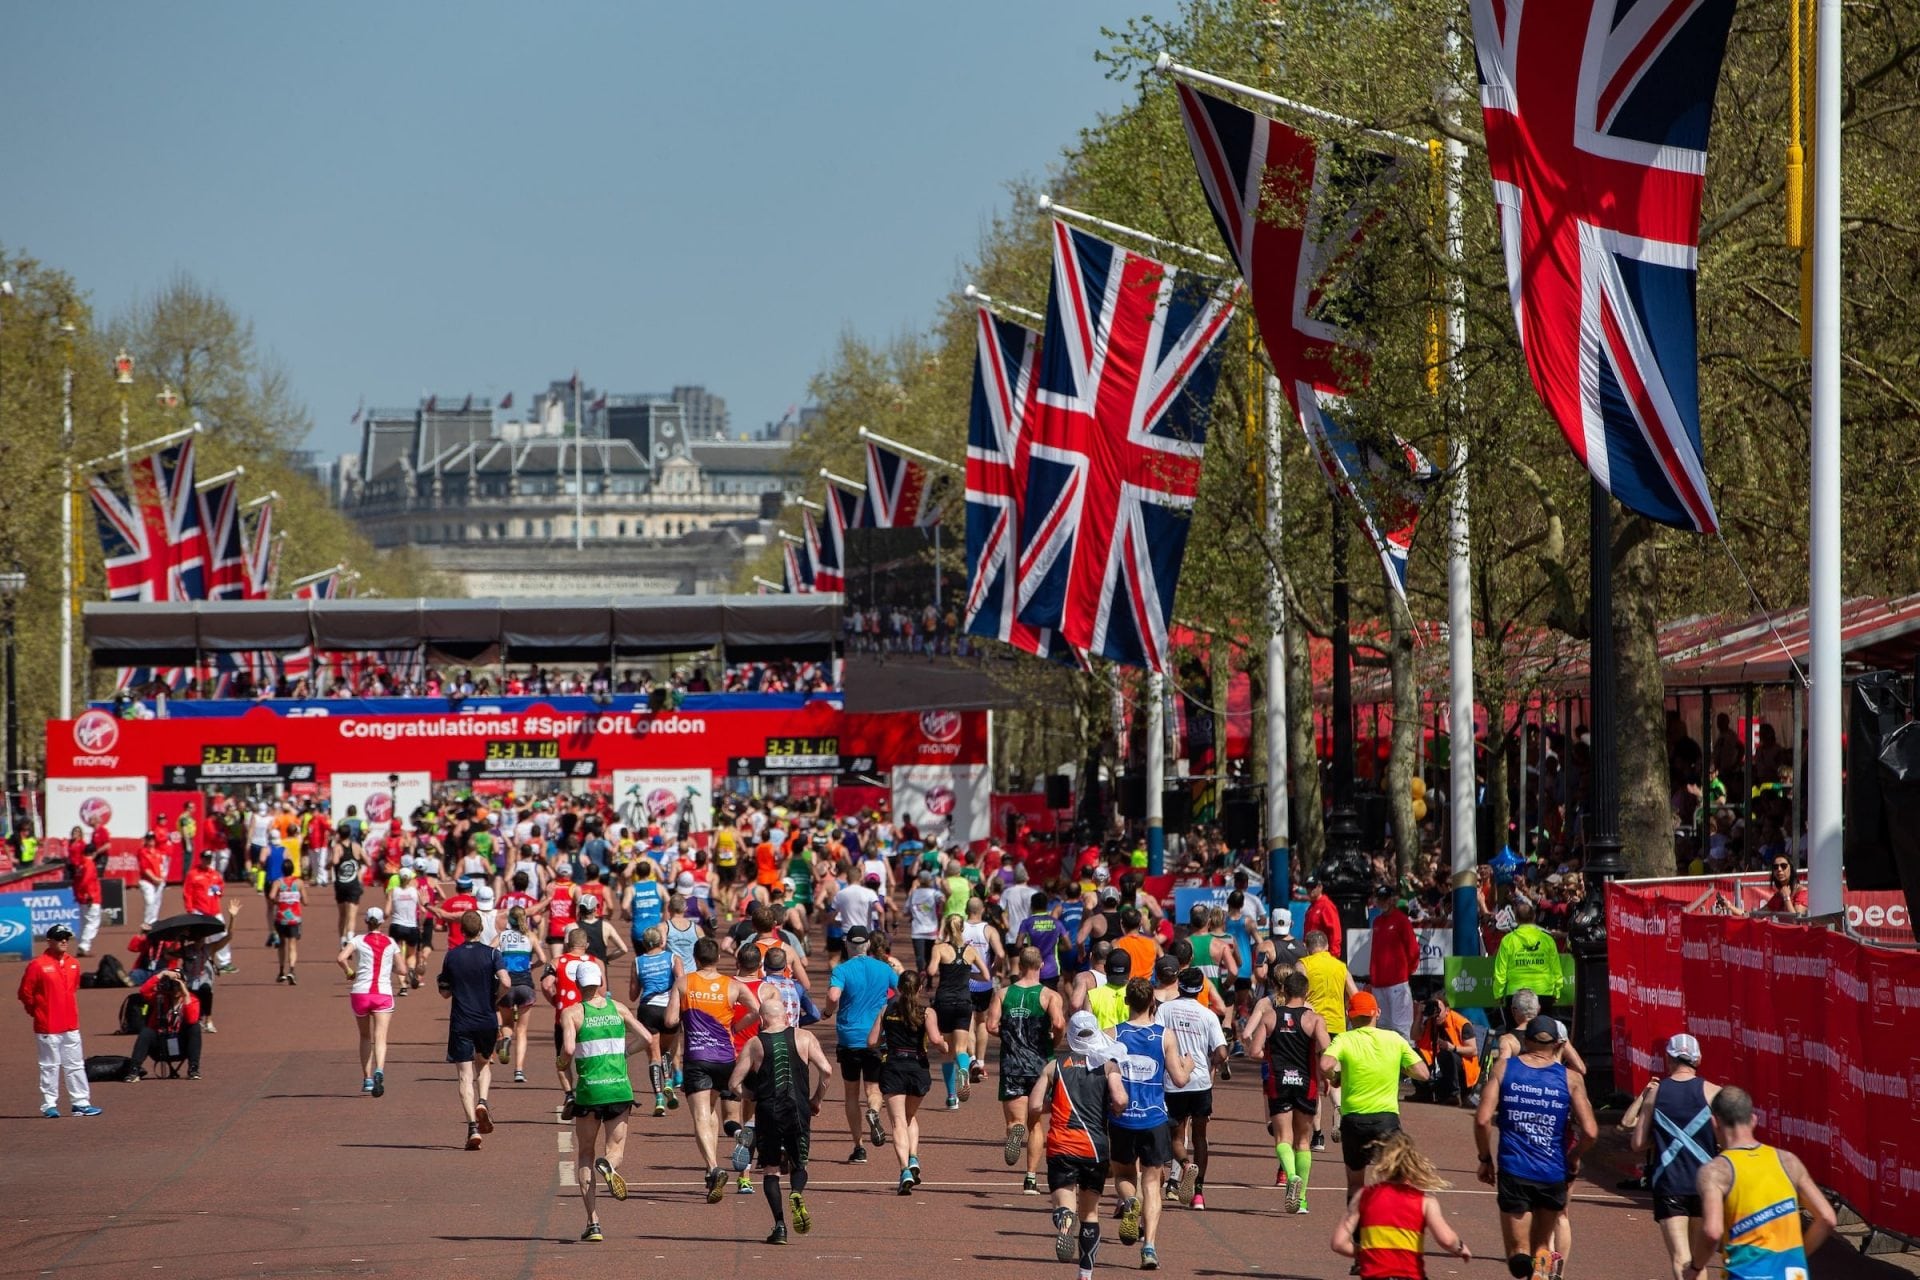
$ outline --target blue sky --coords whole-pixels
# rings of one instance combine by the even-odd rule
[[[347,423],[357,403],[410,405],[422,393],[527,396],[578,366],[588,384],[628,392],[701,382],[728,398],[736,431],[757,428],[795,402],[844,325],[876,337],[927,323],[1014,178],[1041,175],[1080,129],[1129,96],[1092,61],[1101,30],[1148,8],[1147,0],[979,0],[963,6],[857,0],[825,4],[503,3],[279,4],[202,0],[192,4],[33,4],[13,10],[0,89],[0,242],[72,272],[106,316],[183,270],[225,295],[283,362],[316,421],[309,446],[333,453],[358,444]]]

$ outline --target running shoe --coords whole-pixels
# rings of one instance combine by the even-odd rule
[[[372,1095],[374,1087],[374,1080],[370,1077],[365,1077],[360,1091],[367,1095]]]
[[[1022,1188],[1023,1194],[1036,1196],[1040,1194],[1037,1181],[1037,1174],[1029,1173],[1024,1176]]]
[[[567,1090],[564,1095],[560,1110],[561,1120],[571,1121],[576,1116],[576,1106],[573,1090]]]
[[[788,1232],[786,1224],[777,1222],[764,1242],[771,1245],[786,1245],[788,1241]]]
[[[667,1113],[663,1095],[657,1092],[654,1096],[654,1104],[653,1117],[664,1117]]]
[[[741,1173],[737,1181],[736,1194],[750,1196],[755,1192],[749,1173]]]
[[[281,984],[288,981],[288,976],[284,973],[280,973],[276,975],[276,984]]]
[[[915,1156],[910,1156],[906,1172],[911,1178],[916,1187],[922,1183],[922,1176],[919,1158]]]
[[[594,1170],[607,1186],[609,1194],[617,1201],[627,1200],[628,1190],[626,1181],[612,1165],[605,1156],[596,1159]]]
[[[1163,1184],[1163,1200],[1168,1203],[1178,1203],[1180,1199],[1180,1187],[1178,1175],[1166,1179]]]
[[[286,975],[286,982],[290,985],[297,985],[297,980],[294,970],[289,970]]]
[[[1232,1070],[1230,1065],[1222,1063],[1218,1073],[1218,1079],[1223,1082],[1232,1080]]]
[[[951,1111],[959,1109],[960,1101],[956,1095],[952,1094],[948,1094],[946,1100],[945,1109]]]
[[[869,1139],[875,1147],[885,1146],[887,1140],[886,1135],[882,1127],[880,1113],[876,1110],[870,1107],[866,1111],[866,1120]]]
[[[514,1083],[519,1084],[523,1084],[527,1082],[525,1074],[523,1070],[516,1070],[514,1073]]]
[[[754,1132],[754,1124],[748,1123],[740,1127],[735,1136],[735,1146],[730,1159],[734,1171],[744,1173],[751,1165],[753,1152]]]
[[[1159,1263],[1156,1246],[1152,1245],[1143,1245],[1141,1251],[1140,1270],[1159,1270]]]
[[[706,1176],[706,1199],[709,1204],[717,1204],[724,1198],[725,1190],[726,1176],[723,1170],[716,1168],[709,1170]]]
[[[677,1110],[680,1104],[680,1098],[674,1086],[670,1084],[665,1091],[666,1102],[669,1110]]]
[[[1078,1219],[1073,1210],[1065,1208],[1056,1208],[1054,1212],[1054,1222],[1057,1233],[1055,1241],[1055,1256],[1059,1262],[1074,1262],[1077,1258],[1077,1239]]]
[[[958,1085],[957,1098],[962,1102],[969,1100],[971,1095],[971,1076],[969,1072],[960,1076]]]
[[[201,1073],[196,1069],[190,1068],[187,1075],[188,1080],[197,1080],[201,1079]]]
[[[986,1077],[985,1069],[982,1061],[976,1060],[970,1066],[970,1078],[973,1083],[983,1083]]]
[[[47,1107],[42,1109],[41,1113],[44,1118],[55,1119],[60,1118],[60,1113],[58,1107]]]
[[[1277,1166],[1273,1185],[1284,1190],[1287,1185],[1288,1177],[1283,1167]]]
[[[1327,1149],[1324,1131],[1319,1129],[1315,1129],[1311,1141],[1311,1150],[1315,1152],[1323,1152]]]
[[[903,1170],[899,1177],[896,1193],[900,1196],[911,1196],[914,1182],[910,1171]]]
[[[589,1223],[580,1238],[582,1242],[603,1242],[604,1236],[600,1224],[596,1221]]]
[[[84,1104],[71,1107],[71,1114],[76,1117],[96,1117],[102,1114],[102,1109],[97,1106]]]
[[[1139,1197],[1128,1198],[1118,1218],[1118,1240],[1124,1247],[1136,1244],[1141,1238],[1141,1228],[1142,1210]]]
[[[487,1100],[483,1098],[477,1101],[475,1105],[475,1115],[479,1134],[490,1134],[493,1130],[494,1126],[490,1116]]]
[[[1180,1173],[1176,1188],[1178,1199],[1183,1203],[1190,1203],[1196,1192],[1200,1177],[1200,1171],[1197,1163],[1188,1162]]]
[[[859,1165],[865,1165],[868,1161],[868,1153],[865,1147],[859,1145],[855,1145],[849,1157],[848,1163]]]
[[[663,1063],[657,1060],[649,1064],[649,1080],[653,1091],[658,1097],[665,1093],[665,1067]]]
[[[1003,1161],[1009,1168],[1018,1163],[1026,1144],[1027,1130],[1025,1124],[1016,1122],[1008,1129],[1003,1145]]]
[[[1204,1195],[1196,1191],[1190,1203],[1190,1208],[1197,1211],[1203,1211],[1205,1208]]]
[[[221,975],[231,975],[238,973],[238,968],[237,964],[227,963],[218,966],[217,972]]]
[[[373,1077],[372,1097],[383,1097],[385,1091],[383,1070],[376,1070]]]
[[[1300,1179],[1296,1178],[1284,1178],[1285,1188],[1283,1214],[1293,1214],[1298,1212],[1304,1187]]]
[[[809,1232],[812,1224],[811,1218],[801,1193],[796,1191],[789,1194],[789,1208],[794,1230],[803,1235]]]
[[[507,1065],[510,1061],[513,1037],[511,1032],[506,1032],[500,1035],[496,1053],[497,1062],[501,1065]]]
[[[211,1018],[203,1018],[202,1023],[202,1029],[207,1034],[217,1034],[217,1028]]]
[[[482,1140],[476,1124],[470,1122],[467,1127],[467,1132],[465,1144],[465,1149],[471,1151],[480,1149]]]

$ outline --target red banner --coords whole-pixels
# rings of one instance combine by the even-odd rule
[[[994,793],[991,798],[992,827],[994,838],[1003,840],[1007,839],[1007,820],[1010,813],[1018,813],[1034,834],[1046,834],[1056,831],[1058,813],[1046,807],[1046,796],[1039,793],[1025,792],[1021,793]]]
[[[1638,1090],[1662,1065],[1664,1039],[1684,1029],[1700,1039],[1704,1076],[1748,1089],[1755,1101],[1762,1137],[1798,1153],[1821,1184],[1841,1194],[1868,1222],[1890,1230],[1920,1234],[1920,1165],[1900,1153],[1920,1150],[1920,1041],[1910,1032],[1920,1005],[1920,954],[1864,944],[1832,930],[1685,909],[1702,896],[1700,881],[1611,886],[1608,897],[1616,1075],[1619,1086]]]

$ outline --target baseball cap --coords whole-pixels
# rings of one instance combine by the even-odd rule
[[[1276,907],[1271,910],[1269,925],[1270,933],[1277,935],[1292,933],[1292,912],[1286,907]]]
[[[370,925],[376,925],[383,922],[385,918],[385,913],[380,907],[369,907],[364,914],[366,923]]]
[[[1308,876],[1302,883],[1304,887],[1308,888],[1319,887],[1323,884],[1321,877],[1316,874]]]
[[[1351,996],[1348,1002],[1347,1012],[1348,1018],[1369,1017],[1377,1017],[1379,1013],[1379,1004],[1372,993],[1364,991],[1360,991]]]
[[[676,878],[675,887],[682,890],[689,890],[695,887],[695,879],[691,871],[681,871]]]
[[[54,923],[48,927],[43,937],[48,941],[69,940],[73,938],[74,934],[71,928],[63,923]]]
[[[1382,883],[1376,885],[1371,892],[1374,899],[1382,901],[1394,898],[1398,894],[1396,889],[1392,884]]]
[[[872,935],[871,931],[866,927],[857,925],[846,931],[845,942],[857,945],[870,942]]]
[[[573,875],[573,868],[571,862],[563,860],[556,865],[555,869],[555,873],[559,878],[566,879],[571,879]]]
[[[1110,878],[1110,870],[1106,864],[1100,863],[1094,867],[1092,875],[1094,880],[1099,883],[1106,883]]]
[[[571,960],[566,967],[567,975],[575,985],[583,988],[604,986],[604,972],[599,963],[590,958]]]
[[[1128,975],[1131,970],[1131,958],[1125,951],[1115,950],[1109,953],[1104,963],[1105,973],[1110,977]]]
[[[417,861],[414,855],[408,854],[402,857],[400,866],[404,869],[411,869],[417,867]]]
[[[1067,1036],[1069,1049],[1088,1058],[1090,1066],[1104,1066],[1106,1062],[1119,1060],[1124,1054],[1124,1050],[1101,1030],[1098,1019],[1093,1013],[1083,1010],[1072,1015],[1068,1023]]]
[[[1680,1033],[1670,1037],[1665,1046],[1665,1053],[1667,1057],[1697,1066],[1701,1059],[1701,1047],[1698,1040],[1692,1034]]]
[[[876,887],[880,885],[882,881],[881,876],[877,873],[868,873],[864,878],[864,882],[867,886]]]
[[[492,907],[495,901],[495,895],[492,886],[487,884],[481,884],[474,891],[477,906],[481,909],[488,909]]]
[[[1178,976],[1178,989],[1181,995],[1191,996],[1199,994],[1205,987],[1205,975],[1198,967],[1190,967],[1181,971]]]
[[[1524,1037],[1527,1041],[1543,1043],[1557,1043],[1562,1037],[1560,1025],[1555,1019],[1539,1014],[1527,1023]]]

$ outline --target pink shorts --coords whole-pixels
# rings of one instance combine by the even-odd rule
[[[388,994],[374,993],[357,993],[350,995],[350,1003],[353,1014],[357,1017],[364,1017],[374,1013],[392,1012],[394,1005],[394,997]]]

